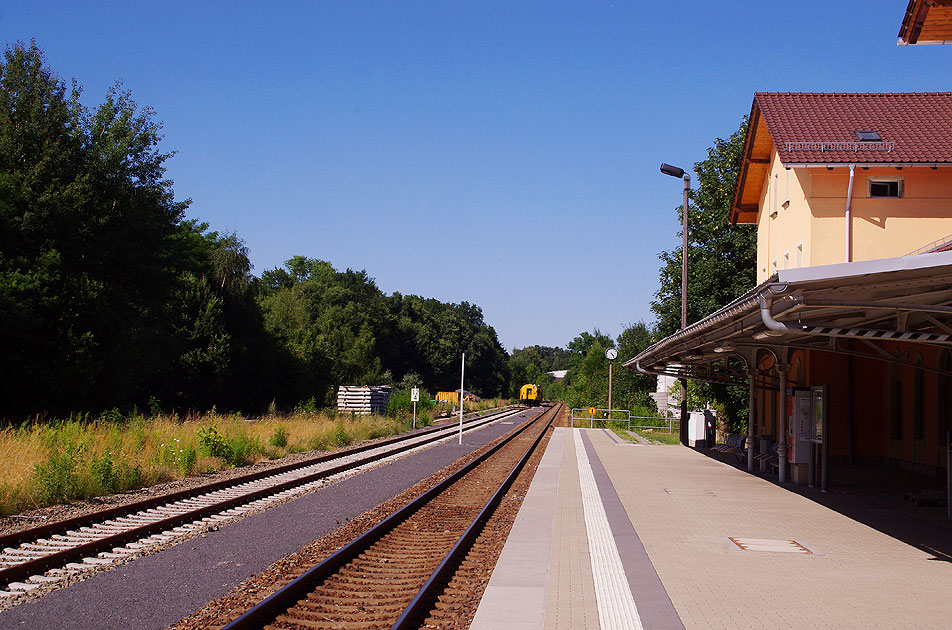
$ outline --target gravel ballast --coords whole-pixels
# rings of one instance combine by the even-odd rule
[[[156,554],[147,556],[0,613],[0,626],[23,628],[163,628],[190,614],[211,600],[223,596],[241,582],[310,542],[332,532],[348,521],[375,507],[513,428],[507,421],[465,435],[462,447],[453,439],[371,470],[339,480],[305,496],[223,527]]]

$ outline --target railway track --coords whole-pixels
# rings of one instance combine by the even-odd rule
[[[480,553],[481,537],[499,533],[487,526],[494,511],[543,438],[558,413],[558,405],[519,428],[477,458],[287,584],[225,626],[226,630],[258,628],[365,628],[456,627],[460,622],[458,611],[467,599],[472,600],[471,583],[492,568]]]
[[[37,590],[46,591],[109,565],[120,563],[157,547],[165,547],[238,518],[248,512],[257,511],[310,491],[329,479],[457,435],[458,424],[448,423],[366,445],[360,445],[293,464],[130,504],[6,535],[0,537],[0,601]],[[523,409],[508,409],[464,421],[463,431],[468,431],[521,414]]]

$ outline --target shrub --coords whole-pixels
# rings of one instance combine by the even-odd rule
[[[348,432],[343,420],[339,420],[335,426],[333,437],[333,444],[339,447],[346,446],[352,442],[352,438]]]
[[[150,416],[156,417],[162,414],[161,404],[158,398],[154,396],[150,396],[148,403]]]
[[[295,406],[294,411],[297,413],[303,413],[312,414],[317,412],[318,408],[316,400],[314,396],[305,401],[301,401]]]
[[[103,421],[113,423],[121,423],[124,419],[122,412],[117,408],[112,408],[101,413],[100,419]]]
[[[288,430],[283,426],[278,426],[271,435],[269,439],[269,444],[277,448],[286,448],[288,443]]]
[[[391,417],[408,417],[412,415],[413,407],[413,403],[411,400],[411,389],[399,390],[391,394],[388,405],[387,415]],[[436,405],[436,401],[432,399],[425,390],[420,390],[420,400],[417,404],[418,417],[424,414]]]
[[[247,464],[253,456],[261,451],[261,447],[258,441],[245,435],[240,435],[227,440],[227,447],[228,453],[224,458],[228,464],[235,467]]]
[[[202,449],[203,453],[209,456],[217,457],[228,460],[230,456],[229,449],[229,445],[225,438],[219,433],[216,427],[208,425],[199,430],[198,435],[199,443]]]
[[[120,479],[111,454],[108,450],[102,456],[92,459],[90,465],[90,470],[93,482],[98,486],[98,489],[111,493],[118,492],[120,485]]]
[[[176,467],[182,476],[185,477],[191,476],[194,470],[197,460],[197,451],[193,446],[189,445],[179,450],[176,459],[175,458]]]
[[[42,498],[48,503],[69,501],[78,495],[79,482],[77,471],[80,456],[84,448],[82,444],[71,440],[61,445],[50,448],[46,462],[35,465],[34,476],[40,488]]]

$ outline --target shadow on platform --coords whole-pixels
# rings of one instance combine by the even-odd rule
[[[785,488],[854,520],[932,555],[932,560],[952,563],[952,520],[947,519],[947,508],[912,504],[903,498],[908,493],[919,496],[926,492],[931,496],[945,496],[946,482],[944,469],[941,476],[930,476],[914,473],[901,468],[883,465],[831,463],[828,480],[828,492],[791,483],[783,484]],[[776,473],[747,472],[746,455],[742,461],[736,454],[722,453],[711,449],[697,448],[699,453],[779,485]]]

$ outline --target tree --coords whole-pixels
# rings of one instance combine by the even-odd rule
[[[91,115],[79,102],[80,89],[74,80],[71,90],[47,67],[39,47],[20,43],[6,49],[0,69],[0,348],[0,397],[3,414],[90,408],[132,400],[169,358],[162,345],[170,333],[164,307],[175,291],[178,272],[174,263],[174,235],[188,202],[175,202],[171,182],[164,178],[164,163],[171,155],[159,151],[160,129],[150,108],[140,108],[118,84],[108,91],[105,101]]]
[[[652,375],[647,375],[628,369],[616,369],[614,373],[613,394],[613,404],[615,408],[628,409],[640,415],[646,412],[654,412],[654,403],[648,394],[656,390],[656,377]],[[616,340],[620,360],[625,361],[635,356],[653,343],[654,332],[643,322],[628,325]]]
[[[729,217],[747,126],[746,117],[739,129],[726,140],[718,138],[708,150],[708,159],[694,164],[699,184],[691,193],[690,198],[694,202],[689,215],[688,295],[688,322],[692,323],[718,310],[753,287],[756,281],[756,225],[731,225]],[[663,263],[660,273],[660,288],[650,306],[657,317],[657,335],[664,338],[680,329],[682,248],[659,254]],[[742,422],[746,414],[746,391],[742,388],[696,382],[689,389],[689,395],[693,390],[699,398],[714,402],[724,413],[727,424]],[[684,208],[678,207],[679,219]]]
[[[690,193],[689,229],[688,282],[688,322],[692,323],[716,311],[754,286],[756,278],[756,227],[749,225],[731,225],[729,217],[747,125],[746,117],[739,129],[726,140],[718,138],[708,150],[708,158],[695,164],[694,170],[698,177],[698,184]],[[650,307],[657,317],[657,334],[664,338],[680,329],[682,253],[679,248],[661,253],[660,287]],[[683,209],[680,205],[677,211],[681,221]]]

